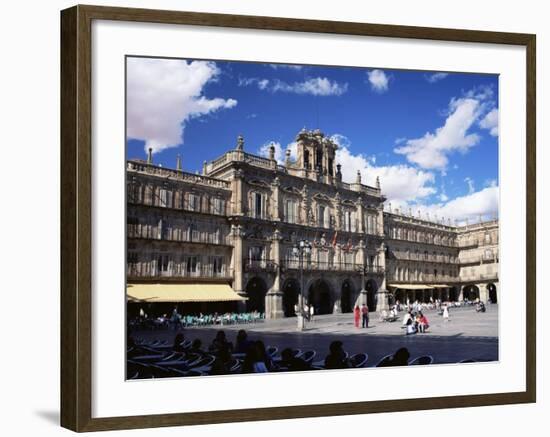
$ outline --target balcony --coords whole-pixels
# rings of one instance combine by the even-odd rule
[[[460,279],[458,276],[446,275],[441,275],[425,274],[420,278],[414,278],[409,275],[408,279],[404,278],[398,279],[397,277],[389,275],[388,276],[387,280],[397,283],[418,284],[446,284],[456,282]]]
[[[439,255],[433,256],[435,255],[428,255],[427,258],[425,254],[418,254],[402,255],[394,253],[394,255],[397,261],[416,261],[426,263],[449,264],[459,264],[458,260],[443,256]]]
[[[350,272],[355,272],[359,274],[365,269],[365,273],[380,274],[384,273],[384,268],[379,266],[363,266],[362,264],[354,263],[341,263],[317,261],[304,260],[303,267],[304,271],[317,271]],[[294,260],[286,260],[282,262],[284,268],[288,270],[296,270],[300,269],[300,263],[298,259]]]
[[[204,244],[226,246],[231,246],[231,240],[229,235],[217,236],[215,234],[204,232],[200,232],[190,236],[188,232],[182,232],[178,235],[175,231],[172,235],[165,235],[161,238],[156,238],[151,235],[157,235],[156,228],[153,227],[149,237],[146,232],[141,233],[130,225],[127,228],[127,238],[130,239],[154,241],[173,243],[183,243]]]
[[[261,259],[256,259],[246,258],[243,266],[245,272],[256,272],[267,271],[272,272],[276,271],[277,265],[273,260]]]
[[[460,260],[460,265],[477,264],[498,263],[498,257],[492,256],[483,255],[481,256],[468,257],[462,258]]]
[[[129,173],[133,172],[138,173],[156,176],[172,180],[185,182],[197,185],[225,189],[229,190],[231,186],[229,181],[213,178],[197,174],[180,171],[142,162],[134,161],[127,161],[127,169]]]
[[[461,275],[460,278],[461,281],[471,282],[492,280],[497,281],[499,276],[498,271],[493,272],[495,273],[481,273],[475,274]]]
[[[196,279],[212,279],[229,280],[233,278],[232,272],[228,269],[216,270],[211,266],[207,265],[203,266],[197,266],[195,270],[191,270],[175,268],[170,268],[164,271],[160,271],[157,269],[147,269],[146,266],[138,266],[131,264],[127,268],[127,280],[141,280],[145,279],[150,280],[162,280]]]

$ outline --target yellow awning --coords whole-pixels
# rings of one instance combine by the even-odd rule
[[[432,284],[431,286],[434,288],[448,288],[451,286],[444,284]]]
[[[165,284],[153,283],[149,284],[127,284],[127,302],[146,302],[150,303],[159,302],[214,302],[237,301],[243,301],[248,299],[238,295],[228,284],[211,284],[201,283],[179,284]]]
[[[390,287],[401,289],[417,290],[426,289],[432,289],[435,287],[431,285],[419,284],[388,284],[389,288]]]

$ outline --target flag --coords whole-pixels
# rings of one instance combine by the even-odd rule
[[[333,237],[332,244],[333,247],[337,246],[336,245],[338,231],[336,231]]]

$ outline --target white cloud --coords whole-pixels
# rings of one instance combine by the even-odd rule
[[[438,72],[439,73],[429,74],[425,75],[426,80],[430,83],[434,83],[446,78],[448,75],[448,73]]]
[[[499,187],[495,185],[483,189],[479,191],[470,193],[464,196],[458,197],[445,203],[435,204],[400,204],[399,206],[403,212],[407,210],[404,208],[411,208],[415,216],[417,216],[417,211],[421,211],[421,217],[426,218],[429,213],[429,219],[433,220],[437,217],[440,220],[444,218],[446,222],[447,219],[456,220],[459,224],[467,220],[471,222],[479,220],[480,215],[483,220],[491,219],[498,216],[498,209]],[[392,203],[392,209],[395,207]]]
[[[464,97],[457,99],[452,99],[449,105],[449,114],[443,126],[436,129],[434,133],[428,131],[423,137],[407,140],[404,145],[393,150],[397,153],[405,155],[409,162],[416,164],[425,169],[435,169],[444,171],[448,164],[448,155],[456,151],[466,153],[468,149],[478,144],[480,140],[480,136],[474,133],[467,132],[485,110],[485,104],[478,99],[470,97]]]
[[[474,182],[470,177],[466,177],[464,180],[464,182],[466,182],[468,186],[469,194],[471,194],[475,192],[475,189]]]
[[[336,153],[336,162],[342,165],[341,169],[343,182],[354,183],[358,169],[362,175],[362,183],[372,186],[375,185],[377,175],[380,179],[382,192],[391,201],[398,201],[405,202],[418,200],[434,194],[437,190],[433,187],[434,179],[434,174],[405,165],[375,166],[375,160],[362,154],[354,155],[350,150],[350,144],[348,139],[342,135],[337,134],[330,137],[340,146]]]
[[[479,123],[479,125],[481,128],[489,130],[490,135],[496,137],[499,135],[499,112],[498,108],[494,108],[489,112],[485,116]]]
[[[381,70],[376,69],[367,73],[368,77],[368,81],[370,82],[372,90],[379,93],[382,93],[388,90],[388,86],[389,80],[388,76]]]
[[[261,90],[267,90],[271,92],[282,92],[300,94],[308,94],[316,96],[339,96],[347,92],[348,87],[348,83],[339,83],[324,77],[319,77],[315,78],[311,78],[301,82],[288,83],[277,79],[272,80],[255,78],[239,78],[239,86],[245,86],[256,85]]]
[[[209,82],[216,80],[219,70],[213,62],[196,61],[188,62],[184,60],[139,58],[128,58],[127,65],[127,137],[145,141],[145,149],[152,148],[154,153],[182,144],[185,125],[190,119],[212,113],[221,109],[234,107],[238,102],[233,99],[214,98],[210,99],[202,95],[203,88]]]

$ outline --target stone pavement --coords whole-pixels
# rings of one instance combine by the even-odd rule
[[[299,348],[303,351],[313,349],[318,353],[314,361],[323,359],[328,352],[330,342],[337,339],[343,341],[345,350],[351,354],[366,352],[369,356],[367,366],[373,366],[384,356],[392,353],[400,347],[408,347],[412,357],[423,355],[433,355],[435,364],[456,363],[464,359],[474,359],[490,361],[498,361],[498,305],[488,305],[486,313],[476,313],[474,307],[450,308],[450,321],[446,322],[434,311],[425,311],[431,325],[428,333],[405,336],[400,324],[404,313],[399,313],[401,320],[390,323],[379,322],[379,314],[371,313],[369,329],[354,328],[352,314],[325,315],[314,317],[314,322],[306,322],[306,330],[300,333],[296,329],[296,318],[263,321],[255,324],[199,327],[190,327],[183,330],[185,337],[191,339],[200,338],[206,349],[219,329],[225,330],[229,340],[234,341],[238,330],[245,329],[253,340],[263,340],[266,345],[278,346],[280,352],[285,347]],[[135,338],[173,340],[174,331],[165,330],[161,331],[135,332]]]

